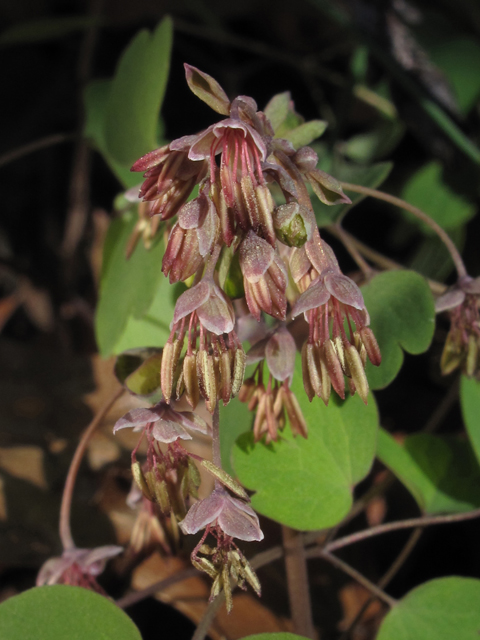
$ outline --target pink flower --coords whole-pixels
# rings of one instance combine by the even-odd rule
[[[36,581],[37,586],[60,584],[79,586],[103,593],[102,589],[96,581],[96,577],[102,573],[105,567],[107,560],[123,552],[123,548],[119,546],[109,545],[93,549],[79,549],[75,548],[64,550],[62,556],[47,560],[41,568]]]
[[[261,541],[264,536],[260,528],[258,517],[252,508],[243,501],[232,497],[222,486],[217,486],[209,497],[194,504],[188,512],[185,518],[179,525],[185,534],[194,534],[208,526],[214,526],[219,528],[228,536],[246,541]]]

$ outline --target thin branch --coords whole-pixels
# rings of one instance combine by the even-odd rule
[[[288,593],[290,606],[290,611],[293,623],[293,629],[296,634],[314,639],[315,633],[312,615],[310,594],[304,544],[302,533],[283,525],[282,530]]]
[[[420,517],[382,524],[338,539],[326,545],[325,551],[330,552],[373,537],[394,531],[399,530],[418,527],[422,527],[472,520],[480,517],[480,508],[467,512],[463,513]],[[317,557],[321,557],[322,549],[316,547],[306,550],[307,558]]]
[[[420,537],[423,532],[422,528],[418,527],[412,532],[404,546],[392,564],[378,582],[377,586],[383,590],[387,586],[407,560],[417,543]],[[375,599],[375,596],[370,596],[358,612],[347,630],[342,635],[340,640],[347,640],[364,614]]]
[[[84,454],[91,437],[108,412],[125,391],[121,386],[110,398],[95,416],[82,435],[70,465],[63,492],[60,511],[59,528],[59,532],[64,550],[70,549],[75,547],[70,528],[70,513],[73,493],[78,472]]]
[[[351,256],[363,273],[367,280],[373,277],[374,271],[370,265],[365,261],[354,242],[352,242],[352,236],[346,232],[341,225],[338,223],[335,225],[331,225],[335,227],[337,236],[344,245]],[[327,228],[330,232],[331,227]]]
[[[191,567],[157,582],[141,590],[132,592],[124,596],[116,601],[117,606],[123,609],[127,608],[157,593],[165,590],[178,582],[197,576],[200,572],[196,569]]]
[[[331,554],[325,550],[321,550],[321,553],[316,556],[324,559],[354,579],[391,608],[397,604],[397,600],[396,600],[390,596],[355,569],[337,557]]]
[[[193,635],[191,640],[204,640],[213,621],[218,611],[224,602],[225,598],[223,589],[222,591],[213,601],[209,602],[208,606]]]
[[[386,270],[402,270],[407,268],[373,249],[356,238],[342,227],[343,236],[348,238],[348,240],[361,254],[379,267]],[[442,295],[446,290],[446,285],[427,278],[427,281],[433,294]],[[331,225],[326,227],[329,233],[330,233],[342,241],[341,237],[337,230],[336,225]]]
[[[409,212],[426,224],[435,232],[445,245],[451,256],[460,279],[468,274],[462,258],[457,248],[449,236],[441,226],[427,214],[417,207],[397,197],[377,190],[362,186],[345,182],[341,182],[343,189],[375,198],[386,202]]]
[[[73,141],[76,137],[76,133],[58,133],[56,134],[49,135],[27,144],[17,147],[17,148],[7,152],[0,157],[0,167],[1,167],[30,154],[37,151],[60,143]]]

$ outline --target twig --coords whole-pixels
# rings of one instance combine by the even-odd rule
[[[123,609],[127,608],[156,593],[164,590],[176,583],[198,575],[198,570],[192,567],[186,569],[153,584],[141,590],[132,592],[124,596],[116,601],[117,606]]]
[[[346,573],[363,586],[378,598],[387,604],[391,608],[397,604],[397,600],[396,600],[387,594],[380,588],[369,580],[362,574],[339,558],[331,554],[325,550],[321,550],[317,557],[323,558],[339,569]]]
[[[34,152],[60,143],[73,141],[76,137],[76,133],[59,133],[55,134],[49,135],[32,142],[18,147],[17,148],[7,152],[0,157],[0,167],[21,158]]]
[[[310,594],[304,544],[302,534],[295,530],[283,525],[282,532],[289,600],[294,632],[299,635],[314,639],[315,634],[312,616]]]
[[[423,528],[416,528],[410,535],[404,546],[392,564],[378,582],[377,586],[383,590],[391,581],[398,572],[412,552],[423,532]],[[342,635],[340,640],[347,640],[352,632],[371,604],[375,600],[375,596],[370,596],[360,609],[347,630]]]
[[[110,409],[125,391],[121,386],[98,412],[86,429],[82,435],[70,465],[63,492],[60,511],[59,532],[64,550],[71,549],[75,547],[70,528],[70,515],[73,492],[79,468],[89,441],[94,432]]]
[[[223,590],[213,601],[209,602],[208,606],[193,635],[191,640],[204,640],[213,621],[218,611],[224,602],[225,598]]]
[[[467,273],[463,260],[457,248],[445,230],[423,211],[417,207],[397,197],[377,190],[362,186],[345,182],[341,182],[342,187],[346,190],[358,193],[384,201],[409,212],[426,224],[435,232],[445,245],[451,256],[458,274],[459,278],[465,277]]]
[[[363,273],[367,280],[373,277],[374,271],[370,265],[365,261],[354,242],[352,242],[352,236],[346,232],[341,225],[338,223],[334,225],[331,225],[335,227],[337,236],[344,245],[351,256]],[[332,227],[327,227],[330,232]]]
[[[362,255],[381,268],[387,270],[404,270],[406,267],[383,255],[362,242],[347,231],[342,227],[343,236],[348,238],[348,240]],[[436,281],[426,278],[432,293],[439,295],[443,294],[446,290],[446,285]],[[327,231],[342,241],[341,237],[337,230],[336,225],[330,225],[327,227]]]
[[[379,525],[361,531],[338,539],[326,545],[325,551],[330,552],[373,537],[394,531],[403,529],[436,525],[471,520],[480,517],[480,508],[467,512],[463,513],[421,517],[392,522]],[[305,551],[308,558],[317,557],[321,557],[322,548],[314,547]]]
[[[459,389],[460,377],[458,376],[450,387],[445,395],[421,431],[423,433],[431,433],[437,430],[437,429],[442,423],[448,412],[455,403],[457,402],[459,394]]]
[[[100,21],[94,21],[86,32],[81,45],[77,70],[77,78],[79,87],[78,96],[78,137],[75,147],[73,164],[69,190],[69,199],[63,239],[60,251],[62,257],[68,259],[72,257],[81,238],[87,219],[90,199],[89,176],[91,153],[88,143],[82,136],[82,131],[84,118],[83,97],[83,91],[89,78],[96,43],[100,27]],[[93,17],[100,17],[103,0],[91,0],[89,4],[89,14]]]

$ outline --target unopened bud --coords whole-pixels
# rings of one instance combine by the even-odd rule
[[[216,376],[213,356],[208,354],[205,349],[200,349],[197,355],[197,372],[199,383],[201,393],[205,400],[206,406],[209,412],[213,414],[217,401],[217,389]]]
[[[164,347],[161,366],[161,389],[166,402],[169,402],[172,394],[174,377],[177,367],[182,349],[183,343],[176,338],[173,342],[167,341]]]
[[[193,557],[192,555],[191,559],[193,566],[199,570],[208,574],[212,579],[216,579],[218,577],[218,573],[214,566],[212,562],[205,558],[199,557]]]
[[[468,377],[472,377],[475,373],[477,368],[477,363],[479,351],[477,340],[477,336],[473,334],[470,334],[468,339],[467,354],[465,366],[465,373]]]
[[[164,480],[157,480],[154,487],[155,491],[155,495],[156,501],[164,515],[168,515],[171,511],[171,507],[169,494],[167,484]]]
[[[359,332],[367,353],[369,359],[374,366],[379,366],[382,359],[380,349],[377,342],[372,330],[368,327],[363,327]]]
[[[273,214],[273,222],[276,235],[280,242],[290,247],[294,247],[298,248],[302,247],[312,234],[312,227],[308,210],[297,203],[288,203],[280,206],[276,208]]]

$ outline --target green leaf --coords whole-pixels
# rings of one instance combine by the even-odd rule
[[[475,640],[478,636],[480,625],[480,581],[471,578],[455,577],[447,577],[426,582],[410,592],[393,607],[384,619],[377,636],[377,640]]]
[[[384,430],[380,429],[378,443],[378,457],[398,478],[410,492],[423,512],[427,514],[464,512],[480,506],[480,469],[470,444],[460,439],[436,436],[429,434],[418,434],[407,437],[401,446]]]
[[[393,167],[393,163],[387,162],[378,163],[368,166],[356,165],[342,161],[336,161],[327,169],[323,165],[319,165],[321,169],[330,173],[338,180],[372,188],[376,188],[384,182],[390,173]],[[342,204],[331,206],[326,206],[319,202],[317,198],[313,198],[312,202],[316,217],[319,226],[327,226],[337,221],[348,209],[351,205]],[[356,204],[362,200],[365,196],[344,190],[346,194],[350,197],[352,204]]]
[[[313,121],[306,122],[285,133],[284,138],[290,141],[295,149],[308,145],[312,142],[320,137],[324,132],[328,125],[327,122],[319,120],[311,120]]]
[[[338,145],[339,151],[345,155],[349,159],[359,163],[370,163],[385,156],[393,151],[403,137],[405,130],[405,126],[400,120],[389,120],[387,121],[382,121],[375,129],[352,136],[349,140]]]
[[[118,64],[109,95],[106,111],[105,139],[108,152],[116,162],[128,166],[147,152],[155,148],[159,111],[163,100],[169,71],[173,29],[172,20],[167,16],[152,33],[144,29],[138,33],[124,52]]]
[[[120,353],[136,347],[153,346],[163,346],[169,334],[169,325],[173,316],[173,287],[169,286],[161,271],[161,263],[164,249],[162,240],[158,239],[148,252],[140,242],[128,262],[125,257],[125,250],[128,240],[137,220],[136,215],[131,212],[111,222],[105,241],[99,300],[96,316],[96,336],[101,355],[105,357],[113,353]]]
[[[252,433],[243,434],[238,440],[233,451],[234,468],[243,485],[256,492],[252,497],[252,506],[259,512],[283,524],[302,530],[311,530],[331,527],[341,521],[350,510],[352,503],[352,488],[369,472],[375,453],[376,437],[378,422],[377,408],[373,396],[369,396],[369,402],[366,407],[358,396],[350,397],[344,401],[332,399],[327,407],[317,398],[310,404],[303,388],[301,359],[298,354],[292,388],[299,402],[309,429],[308,439],[294,438],[287,427],[278,442],[267,445],[261,442],[254,444]]]
[[[240,435],[250,430],[253,417],[246,404],[239,401],[238,398],[233,398],[225,408],[220,402],[220,436],[222,463],[224,470],[231,475],[235,477],[235,472],[232,463],[232,452],[235,442]]]
[[[382,355],[382,364],[378,367],[373,367],[369,361],[366,368],[368,381],[372,389],[382,388],[390,384],[399,372],[404,358],[402,349],[412,354],[420,354],[427,350],[432,340],[435,324],[434,300],[428,285],[422,276],[410,271],[389,271],[375,276],[362,290],[366,306],[371,318],[371,326],[379,345]]]
[[[292,633],[286,632],[275,632],[271,633],[264,633],[252,635],[244,638],[241,640],[304,640],[305,636],[300,636]]]
[[[473,378],[468,378],[462,375],[460,390],[460,397],[462,413],[468,435],[475,452],[478,460],[480,461],[480,382]]]
[[[452,39],[444,39],[430,49],[430,56],[433,62],[444,72],[454,89],[461,111],[465,114],[474,106],[480,95],[480,75],[477,71],[480,67],[480,44],[464,36],[460,38]]]
[[[141,640],[141,635],[131,619],[113,602],[105,597],[81,587],[55,585],[31,589],[9,599],[0,604],[0,627],[2,640],[84,640],[88,639],[105,640]]]
[[[408,202],[416,206],[425,212],[445,229],[459,226],[471,219],[475,214],[475,206],[454,193],[442,180],[442,168],[440,163],[432,162],[424,166],[412,176],[403,189],[401,197]],[[434,233],[429,227],[408,212],[403,212],[408,220],[420,227],[423,233],[430,236]]]
[[[270,121],[275,132],[278,130],[287,117],[289,111],[291,99],[291,95],[289,91],[274,95],[265,107],[264,112],[267,117]]]
[[[84,30],[101,23],[98,17],[92,16],[79,15],[75,16],[52,18],[44,18],[15,25],[3,31],[0,35],[0,46],[4,46],[42,42],[48,41],[64,37],[76,31]]]
[[[129,188],[141,183],[142,178],[140,174],[131,172],[129,167],[124,166],[115,160],[108,150],[105,140],[105,129],[107,113],[106,111],[112,85],[112,80],[94,80],[87,85],[84,91],[83,98],[86,116],[83,134],[88,140],[89,138],[124,188]]]

